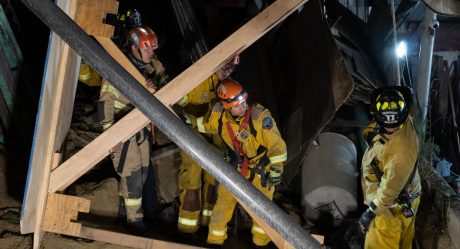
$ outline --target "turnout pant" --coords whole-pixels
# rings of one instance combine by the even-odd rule
[[[142,200],[143,186],[146,180],[148,172],[149,162],[150,143],[149,138],[149,131],[145,128],[123,144],[122,148],[119,148],[112,153],[112,159],[115,170],[120,177],[119,188],[119,193],[121,202],[120,208],[123,209],[123,203],[125,210],[119,210],[120,213],[126,212],[126,217],[128,222],[136,222],[143,219]]]
[[[411,205],[414,210],[415,214],[412,218],[405,218],[402,214],[400,208],[391,208],[390,210],[393,215],[391,218],[386,216],[385,214],[377,215],[370,225],[369,230],[366,235],[365,242],[365,249],[378,249],[382,248],[389,249],[412,249],[412,242],[415,235],[415,219],[420,200],[420,197],[418,197],[412,201]]]
[[[209,231],[208,235],[207,242],[211,244],[217,244],[222,245],[227,238],[227,223],[231,220],[235,208],[237,203],[236,199],[233,196],[226,188],[219,184],[218,191],[218,196],[217,201],[214,207],[213,212],[209,226]],[[258,246],[265,246],[271,241],[268,236],[258,224],[254,222],[251,231],[254,244]],[[268,198],[272,200],[275,188],[262,187],[261,180],[260,176],[258,174],[253,177],[252,184],[259,190]],[[248,171],[248,175],[251,173]]]
[[[201,213],[201,225],[208,225],[213,211],[212,211],[217,198],[216,182],[214,178],[202,169],[203,168],[189,156],[185,152],[181,151],[182,162],[180,167],[179,176],[179,187],[181,204],[179,210],[178,227],[179,231],[186,233],[193,233],[197,231],[200,223],[200,211]],[[214,147],[219,153],[223,154],[220,149],[223,145],[222,140],[216,135],[212,135],[212,142]]]

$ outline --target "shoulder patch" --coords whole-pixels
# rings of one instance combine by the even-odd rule
[[[251,114],[253,121],[258,120],[264,109],[261,105],[257,104],[254,104],[252,107]]]
[[[221,102],[219,101],[215,103],[212,109],[213,112],[222,112],[223,110],[223,106]]]
[[[268,130],[270,130],[273,126],[273,121],[271,117],[265,117],[263,120],[262,124],[262,128]]]

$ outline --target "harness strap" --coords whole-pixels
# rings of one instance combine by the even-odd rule
[[[241,144],[236,138],[233,132],[233,130],[229,122],[227,120],[226,125],[226,127],[231,140],[232,140],[233,144],[234,150],[241,155],[243,155],[243,163],[242,167],[241,172],[240,172],[243,177],[246,177],[246,175],[248,168],[248,158],[246,154],[243,150]],[[252,106],[249,106],[245,116],[240,126],[240,130],[245,129],[248,123],[251,113]]]

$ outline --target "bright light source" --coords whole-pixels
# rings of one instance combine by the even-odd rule
[[[406,56],[407,52],[407,47],[405,41],[401,41],[398,45],[396,49],[396,53],[399,58],[401,58],[405,56]]]

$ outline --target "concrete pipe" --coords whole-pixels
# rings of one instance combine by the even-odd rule
[[[302,200],[303,216],[308,220],[316,223],[327,224],[335,226],[340,225],[344,217],[358,208],[357,197],[358,175],[356,163],[357,152],[355,146],[352,141],[343,135],[336,133],[325,132],[320,134],[318,138],[306,154],[302,166]]]

